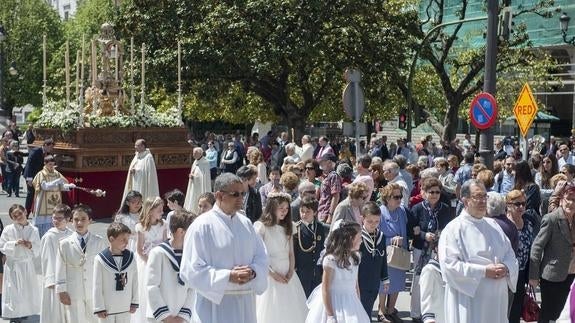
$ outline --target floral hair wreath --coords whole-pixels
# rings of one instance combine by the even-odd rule
[[[277,198],[282,198],[288,200],[289,203],[291,203],[292,199],[290,194],[283,192],[273,192],[268,194],[268,199]]]

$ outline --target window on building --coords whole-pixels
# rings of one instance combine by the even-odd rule
[[[69,17],[70,10],[71,8],[69,4],[68,5],[64,5],[63,8],[64,16],[64,20],[67,21]]]

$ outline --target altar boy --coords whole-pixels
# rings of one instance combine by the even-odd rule
[[[94,264],[93,298],[94,302],[94,312],[98,317],[100,322],[121,323],[129,323],[131,318],[131,313],[134,313],[138,307],[138,273],[134,253],[127,249],[128,244],[131,234],[131,230],[124,224],[115,222],[110,225],[107,230],[107,235],[109,247],[104,250],[97,255]]]
[[[56,262],[58,258],[58,254],[59,244],[61,240],[73,234],[73,231],[67,226],[71,218],[71,209],[68,205],[62,204],[58,204],[53,208],[52,221],[53,227],[48,230],[41,240],[41,260],[43,281],[42,298],[42,308],[40,318],[40,323],[46,323],[57,322],[66,323],[64,305],[61,303],[55,290],[56,280]]]
[[[192,311],[194,298],[192,289],[184,284],[179,275],[184,239],[187,230],[194,218],[192,214],[184,210],[178,210],[172,215],[169,228],[172,234],[170,239],[153,248],[149,253],[147,265],[147,279],[146,283],[148,303],[146,316],[149,322],[192,322]]]
[[[86,205],[78,205],[72,212],[72,221],[75,232],[66,238],[60,240],[58,255],[56,262],[56,289],[61,303],[65,304],[66,314],[71,322],[84,322],[93,323],[97,322],[96,317],[93,313],[93,290],[92,292],[94,259],[97,254],[106,248],[106,244],[102,237],[98,235],[90,233],[88,228],[92,218],[92,211],[90,207]]]

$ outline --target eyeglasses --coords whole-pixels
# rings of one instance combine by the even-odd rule
[[[403,198],[403,195],[395,195],[393,196],[390,197],[396,200],[399,200]]]
[[[306,166],[305,169],[308,170],[314,170],[316,169],[312,166],[308,166],[310,167]]]
[[[302,192],[304,194],[314,194],[317,192],[314,190],[307,190]]]
[[[524,207],[526,206],[526,202],[510,202],[507,204],[513,205],[517,207]]]
[[[242,197],[243,197],[248,193],[244,192],[240,192],[236,191],[232,192],[226,191],[219,191],[221,192],[231,196],[235,198]]]
[[[428,191],[427,194],[439,194],[442,192],[438,191]]]
[[[484,195],[479,195],[471,196],[471,200],[472,199],[476,201],[486,201],[487,199],[487,194],[482,194]]]

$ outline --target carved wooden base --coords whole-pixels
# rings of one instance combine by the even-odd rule
[[[36,130],[36,141],[29,147],[40,147],[46,138],[53,138],[56,143],[54,150],[58,166],[58,170],[72,182],[76,182],[78,186],[101,189],[107,191],[106,198],[97,198],[85,192],[75,190],[69,193],[68,199],[71,204],[84,203],[92,206],[96,218],[111,217],[120,207],[123,190],[129,165],[134,156],[134,142],[141,138],[145,139],[148,147],[154,156],[158,173],[158,178],[161,194],[176,188],[180,189],[185,195],[187,186],[188,176],[192,162],[192,148],[187,142],[187,129],[181,128],[82,128],[72,132],[64,133],[56,129],[47,129],[41,128]]]
[[[57,156],[59,169],[65,171],[90,172],[127,170],[134,155],[134,142],[138,139],[142,138],[146,140],[148,146],[155,158],[157,169],[164,169],[190,167],[192,160],[191,154],[192,148],[187,142],[187,130],[183,128],[82,128],[66,133],[56,129],[49,129],[41,128],[36,130],[36,140],[32,146],[40,147],[44,139],[51,138],[56,142],[54,152]]]

